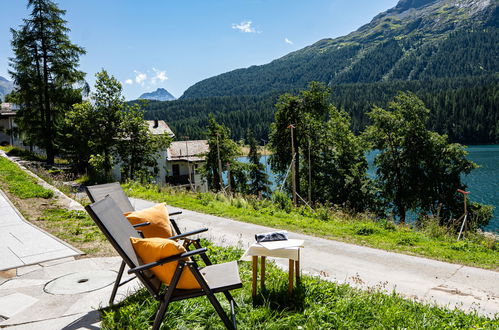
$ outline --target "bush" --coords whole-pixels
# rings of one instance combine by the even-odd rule
[[[357,235],[364,236],[368,236],[376,233],[379,231],[378,228],[376,228],[374,224],[370,223],[363,223],[359,226],[356,226],[356,229],[354,229],[355,234]]]
[[[416,224],[417,228],[425,233],[430,237],[439,239],[448,236],[449,228],[441,225],[441,218],[434,216],[423,216],[416,219]]]
[[[393,221],[390,221],[386,219],[382,219],[380,220],[379,221],[379,225],[384,229],[390,231],[394,231],[396,230],[396,226]]]
[[[488,225],[493,216],[494,208],[493,206],[479,203],[475,202],[471,202],[468,206],[470,216],[467,220],[467,224],[466,226],[469,230],[474,231],[480,228]]]
[[[288,213],[290,213],[292,209],[292,202],[288,195],[288,194],[285,193],[280,191],[275,191],[272,196],[272,200],[276,206],[280,209],[285,211]]]

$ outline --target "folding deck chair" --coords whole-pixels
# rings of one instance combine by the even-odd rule
[[[115,202],[121,213],[131,212],[135,211],[134,207],[118,182],[103,184],[91,186],[86,186],[85,190],[91,202],[93,203],[103,199],[107,196],[110,196]],[[183,240],[184,242],[183,246],[189,251],[191,243],[196,249],[202,248],[199,239],[190,239],[189,236],[195,235],[207,231],[208,229],[204,228],[184,233],[181,232],[174,218],[170,218],[170,222],[173,230],[171,231],[177,235],[170,237],[163,237],[174,240]],[[125,266],[125,261],[122,261],[109,302],[111,304],[113,304],[118,288],[123,285],[134,279],[133,277],[123,282],[121,280]],[[200,256],[206,265],[210,265],[211,262],[205,253]],[[132,226],[138,230],[142,227],[149,225],[148,221]],[[181,214],[183,212],[176,212],[168,214],[170,217]]]
[[[89,205],[85,208],[100,229],[130,269],[128,273],[135,274],[155,299],[160,302],[154,318],[153,329],[159,329],[170,302],[182,300],[206,295],[225,325],[229,329],[236,329],[235,308],[236,304],[229,291],[242,287],[236,261],[214,265],[210,265],[199,269],[193,261],[187,261],[183,259],[191,256],[205,254],[207,249],[203,248],[190,251],[177,255],[161,259],[151,263],[143,265],[140,259],[136,254],[130,241],[130,237],[140,237],[138,233],[126,219],[117,205],[110,196]],[[161,281],[149,270],[154,267],[175,261],[179,261],[170,284],[163,286]],[[177,289],[176,286],[185,267],[189,267],[201,288],[192,290]],[[231,306],[231,321],[214,294],[220,292],[224,293]]]

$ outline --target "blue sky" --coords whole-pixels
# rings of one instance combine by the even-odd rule
[[[81,57],[81,69],[87,73],[87,81],[93,85],[95,73],[104,68],[122,82],[126,99],[135,99],[142,93],[164,87],[178,98],[190,86],[203,79],[238,68],[267,63],[288,53],[302,48],[324,38],[331,38],[344,35],[367,23],[378,13],[396,5],[397,0],[200,0],[144,0],[58,0],[59,6],[68,12],[65,17],[71,30],[71,41],[86,49],[87,54]],[[9,29],[18,27],[27,15],[26,0],[0,0],[0,76],[8,77],[8,57],[12,56],[10,43],[11,35]]]

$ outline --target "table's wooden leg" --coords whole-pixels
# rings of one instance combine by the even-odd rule
[[[300,277],[300,251],[298,248],[298,258],[295,262],[295,267],[296,285],[300,284],[299,283]]]
[[[263,289],[265,286],[265,268],[266,258],[265,256],[261,256],[261,279],[260,277],[261,283],[261,288]]]
[[[294,269],[294,261],[291,259],[289,259],[289,278],[288,289],[288,293],[291,294],[293,290],[293,286],[294,274],[293,275]]]
[[[252,280],[253,278],[252,285],[252,296],[254,297],[256,296],[257,288],[257,281],[258,263],[258,256],[253,256],[252,259],[253,272],[252,275],[253,275]]]
[[[299,283],[300,277],[300,264],[299,260],[297,260],[293,263],[295,263],[295,273],[296,285],[300,284]]]

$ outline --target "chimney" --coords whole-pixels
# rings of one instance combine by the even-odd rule
[[[159,124],[159,122],[156,118],[154,121],[154,125],[153,128],[158,128]]]

